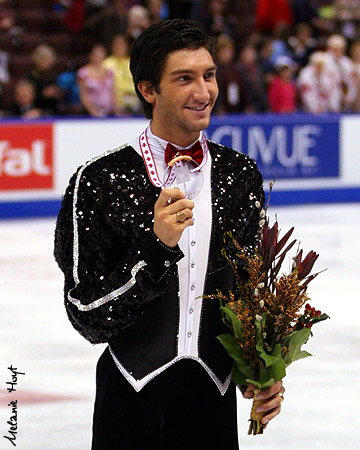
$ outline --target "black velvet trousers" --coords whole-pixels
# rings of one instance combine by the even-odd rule
[[[97,367],[97,387],[94,413],[92,450],[238,450],[235,385],[231,384],[226,394],[222,396],[217,387],[205,370],[198,362],[188,359],[179,361],[149,382],[140,392],[136,392],[121,374],[113,361],[107,348],[100,358]]]

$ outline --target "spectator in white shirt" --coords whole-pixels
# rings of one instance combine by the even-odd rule
[[[334,102],[333,90],[334,88],[334,82],[332,79],[331,74],[326,65],[327,57],[324,52],[319,51],[312,54],[309,61],[309,64],[300,70],[297,80],[297,86],[302,107],[304,111],[312,113],[323,113],[332,111],[336,111],[337,106],[337,102]]]
[[[333,94],[336,111],[347,111],[351,110],[356,99],[357,90],[355,72],[353,62],[345,55],[347,44],[343,36],[339,35],[331,35],[327,41],[327,48],[326,52],[327,58],[327,66],[335,83]]]

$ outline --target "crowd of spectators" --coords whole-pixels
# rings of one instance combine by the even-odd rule
[[[60,71],[56,70],[57,52],[45,39],[31,54],[32,68],[16,79],[11,104],[1,105],[1,92],[12,78],[8,62],[12,55],[0,48],[0,115],[30,118],[68,114],[101,117],[141,114],[141,107],[135,93],[129,68],[129,61],[132,44],[141,32],[152,24],[164,19],[178,17],[200,20],[209,32],[217,36],[216,56],[218,68],[217,75],[220,92],[215,108],[215,114],[244,113],[290,113],[301,111],[312,113],[341,112],[360,112],[360,0],[339,0],[324,2],[312,0],[194,0],[147,0],[143,1],[121,0],[53,0],[53,7],[61,13],[69,33],[76,37],[84,34],[92,43],[85,65]],[[0,32],[10,32],[16,25],[16,19],[5,5],[17,0],[0,0]]]

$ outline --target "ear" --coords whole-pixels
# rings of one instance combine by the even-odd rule
[[[155,89],[152,84],[148,81],[140,81],[137,86],[140,92],[144,98],[148,103],[153,104],[155,101]]]

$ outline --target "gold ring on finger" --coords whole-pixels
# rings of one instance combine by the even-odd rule
[[[277,394],[280,396],[281,400],[282,403],[284,401],[284,397],[283,392],[282,394],[281,392]]]
[[[186,220],[186,216],[184,212],[183,211],[179,211],[176,213],[177,219],[180,222],[184,222]]]

